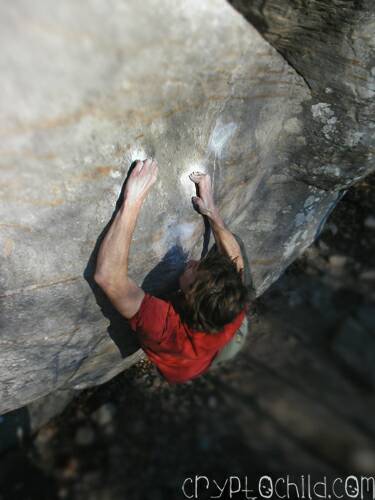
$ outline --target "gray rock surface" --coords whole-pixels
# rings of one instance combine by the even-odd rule
[[[300,180],[327,189],[347,188],[365,174],[373,171],[374,165],[375,65],[375,6],[372,0],[289,0],[228,0],[231,4],[249,20],[272,45],[276,48],[304,79],[311,91],[312,100],[303,109],[303,136],[306,142],[295,148],[294,157],[289,166]]]
[[[0,413],[6,413],[59,389],[80,389],[105,382],[144,356],[124,320],[112,309],[91,279],[98,241],[112,215],[131,161],[156,156],[160,166],[159,180],[143,208],[132,244],[130,270],[132,277],[150,291],[172,285],[188,256],[200,257],[205,224],[190,206],[194,189],[187,176],[192,170],[203,169],[212,174],[217,202],[229,227],[246,242],[258,294],[262,293],[315,238],[344,189],[369,171],[371,116],[356,106],[373,96],[369,56],[370,38],[359,38],[356,46],[356,88],[344,71],[346,47],[340,48],[340,77],[332,82],[324,100],[315,101],[316,91],[301,68],[298,73],[225,0],[192,1],[123,1],[77,3],[70,0],[56,5],[42,0],[1,4],[1,66],[0,242],[3,264],[0,278],[1,324],[0,347]],[[334,108],[350,100],[343,90],[347,84],[359,98],[350,102],[352,121]],[[337,60],[337,51],[331,43],[322,60]],[[361,122],[347,139],[355,118]],[[293,26],[294,19],[285,18],[285,26]],[[305,62],[307,69],[318,61]]]

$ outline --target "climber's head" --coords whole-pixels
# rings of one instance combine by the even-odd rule
[[[230,323],[244,308],[249,301],[249,293],[242,281],[242,276],[238,271],[235,263],[226,255],[217,252],[209,254],[200,261],[193,260],[189,261],[184,272],[180,277],[180,285],[185,297],[185,304],[182,313],[184,320],[192,329],[213,333],[221,331],[226,323]]]

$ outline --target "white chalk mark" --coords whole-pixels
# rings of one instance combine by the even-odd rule
[[[209,152],[214,154],[214,162],[212,180],[212,186],[214,187],[216,167],[216,159],[221,158],[222,152],[227,142],[230,138],[235,132],[237,128],[237,124],[233,122],[223,125],[220,120],[216,124],[214,129],[211,135],[208,146]]]
[[[180,242],[185,244],[189,243],[190,240],[194,232],[196,227],[196,223],[182,223],[175,226],[174,233],[175,238]]]
[[[130,153],[130,157],[131,163],[132,163],[137,160],[142,160],[143,162],[146,158],[147,160],[147,155],[145,151],[143,149],[139,148],[134,148]]]
[[[212,182],[212,186],[214,190],[215,182],[214,184],[215,180],[216,164],[216,154],[215,152],[214,161],[213,171]]]
[[[199,171],[205,173],[206,173],[206,168],[201,164],[197,163],[194,163],[190,164],[189,168],[184,171],[180,177],[179,181],[183,189],[185,194],[190,197],[189,200],[190,202],[191,197],[196,195],[196,190],[194,182],[190,180],[189,175],[195,171]]]
[[[191,239],[197,227],[197,222],[184,222],[178,223],[177,217],[173,215],[166,218],[164,222],[162,232],[160,238],[153,243],[152,247],[155,254],[161,259],[162,259],[171,248],[177,244],[181,245],[185,248],[191,246]]]
[[[232,122],[222,126],[221,121],[217,122],[213,131],[210,138],[208,147],[209,151],[213,153],[220,158],[222,151],[228,140],[234,133],[237,128],[237,124]]]

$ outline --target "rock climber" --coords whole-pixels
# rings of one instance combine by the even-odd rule
[[[175,302],[163,300],[145,292],[128,275],[128,260],[132,237],[141,208],[158,175],[158,165],[156,160],[148,159],[144,161],[137,161],[127,180],[124,190],[122,204],[100,246],[94,279],[103,290],[116,309],[128,320],[132,329],[137,335],[143,349],[160,374],[170,383],[181,383],[198,377],[207,371],[221,352],[231,343],[245,320],[248,309],[250,294],[244,278],[244,251],[242,242],[227,229],[214,202],[210,176],[206,173],[193,172],[189,177],[196,187],[197,195],[191,199],[195,210],[208,219],[215,239],[215,245],[202,260],[189,260],[179,279],[180,289]]]

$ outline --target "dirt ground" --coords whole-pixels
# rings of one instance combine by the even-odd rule
[[[236,475],[257,496],[258,479],[263,473],[276,478],[283,474],[338,477],[353,474],[375,474],[375,393],[375,175],[348,192],[330,217],[320,237],[307,251],[257,303],[253,313],[252,330],[247,346],[231,364],[187,384],[171,386],[160,379],[152,365],[146,359],[100,387],[82,392],[59,417],[54,419],[21,447],[6,453],[0,460],[0,499],[135,500],[174,500],[186,498],[181,486],[187,485],[186,494],[192,495],[190,478],[204,474],[211,481],[208,489],[201,483],[198,498],[229,498],[228,489],[220,496],[213,483]],[[241,491],[232,498],[252,498]]]

